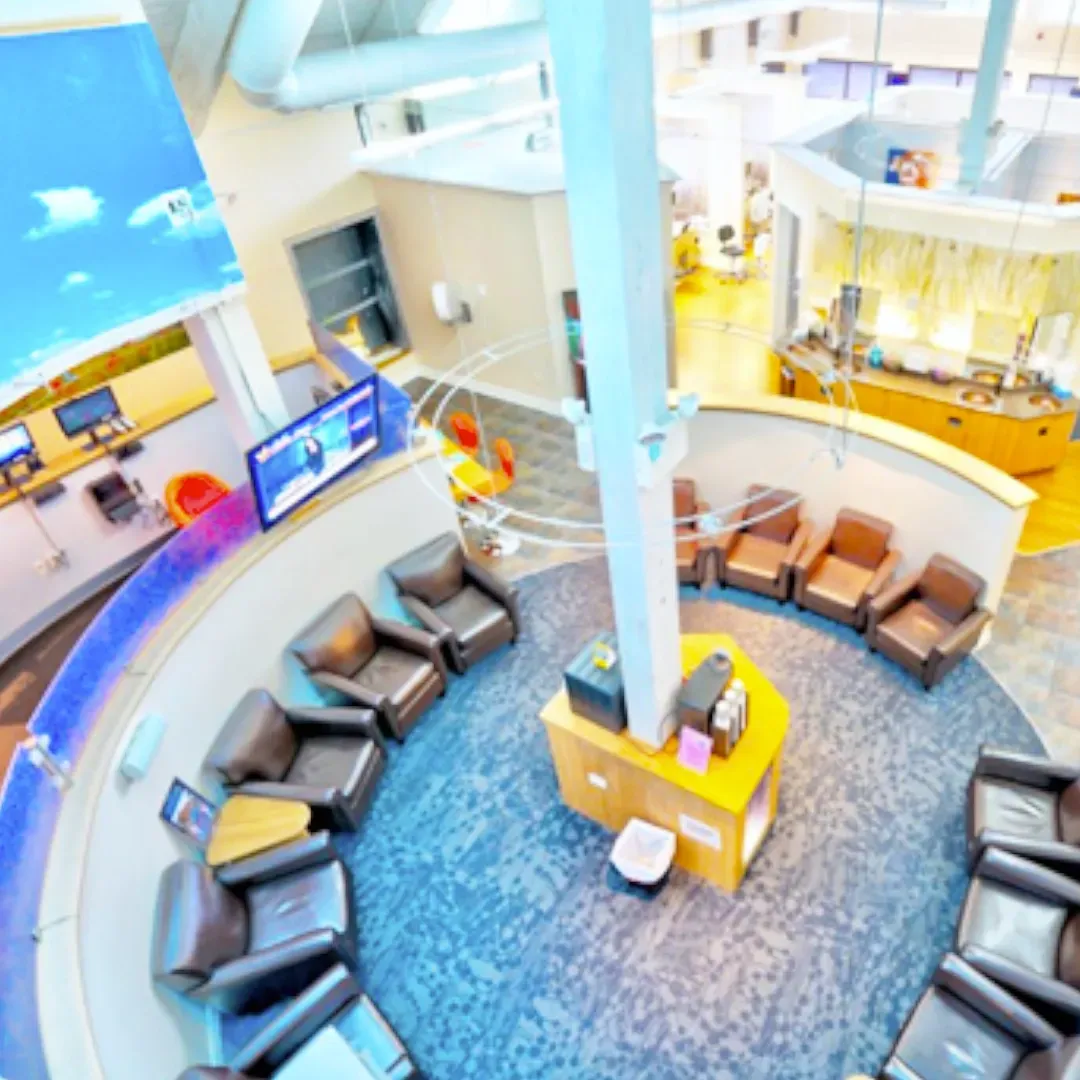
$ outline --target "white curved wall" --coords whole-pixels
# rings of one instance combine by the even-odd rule
[[[984,577],[988,583],[986,605],[996,610],[1028,507],[1015,508],[954,471],[910,451],[867,436],[852,435],[844,467],[838,471],[831,456],[819,453],[828,430],[824,425],[770,413],[704,409],[689,423],[689,454],[676,471],[696,478],[700,497],[718,509],[743,499],[749,483],[764,483],[799,491],[805,498],[805,513],[818,527],[830,523],[839,509],[848,506],[885,518],[895,525],[893,543],[905,556],[900,573],[920,567],[936,551],[952,556]]]
[[[209,794],[217,792],[199,770],[228,711],[249,687],[263,685],[288,702],[317,700],[296,664],[282,658],[287,641],[311,618],[345,591],[353,590],[383,614],[398,612],[392,588],[380,570],[396,556],[457,525],[453,507],[437,500],[413,468],[403,468],[331,506],[257,540],[218,571],[165,627],[124,679],[80,762],[76,787],[67,795],[50,858],[41,922],[74,913],[74,919],[47,935],[39,955],[39,1004],[51,1076],[56,1080],[171,1080],[189,1063],[208,1060],[206,1017],[173,994],[153,989],[150,977],[150,947],[157,882],[162,869],[186,851],[183,843],[157,816],[171,779],[178,776]],[[167,720],[166,735],[146,778],[133,784],[116,773],[126,738],[140,718],[157,712]],[[433,456],[417,466],[437,489],[446,482]],[[390,460],[372,469],[389,469],[397,464]],[[254,559],[238,573],[238,560]]]

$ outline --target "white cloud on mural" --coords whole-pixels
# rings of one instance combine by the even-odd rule
[[[108,289],[96,290],[92,295],[94,300],[106,300],[110,299],[115,295],[114,290]]]
[[[217,205],[208,184],[200,183],[190,190],[179,188],[164,192],[137,206],[128,217],[127,223],[131,228],[163,227],[162,237],[171,240],[190,240],[211,237],[223,231],[224,225]]]
[[[95,224],[100,219],[103,200],[86,187],[71,187],[44,190],[32,193],[34,199],[42,205],[46,212],[46,220],[43,225],[32,227],[25,235],[25,239],[34,240]]]
[[[61,286],[61,292],[65,292],[83,285],[89,284],[92,280],[92,275],[83,271],[72,271],[66,275]]]

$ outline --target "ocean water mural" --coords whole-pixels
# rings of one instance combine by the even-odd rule
[[[239,290],[244,278],[153,34],[145,22],[127,25],[0,38],[0,99],[7,103],[0,117],[0,142],[4,147],[0,178],[0,287],[6,317],[0,327],[0,407],[77,362],[193,313]]]

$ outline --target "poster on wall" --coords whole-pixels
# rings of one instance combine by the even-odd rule
[[[0,126],[4,160],[0,173],[0,242],[6,256],[0,268],[0,291],[8,317],[0,331],[0,408],[84,360],[161,329],[242,291],[244,277],[151,29],[144,22],[91,29],[0,37],[0,98],[20,106],[3,110]]]
[[[939,168],[939,160],[936,152],[921,150],[908,150],[900,148],[891,148],[888,152],[886,160],[885,182],[889,184],[926,189],[935,187]]]
[[[588,400],[583,331],[577,290],[567,290],[562,293],[565,323],[576,396],[580,399]]]

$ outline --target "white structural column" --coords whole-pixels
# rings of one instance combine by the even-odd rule
[[[246,305],[240,298],[216,306],[185,321],[186,328],[223,410],[233,438],[242,452],[288,423],[290,417]]]
[[[727,268],[729,261],[719,253],[720,245],[717,233],[720,227],[727,225],[734,229],[734,239],[727,243],[742,245],[745,196],[745,172],[743,146],[742,102],[737,96],[722,95],[712,98],[708,104],[706,168],[708,213],[711,235],[706,245],[710,263],[719,268]]]
[[[595,452],[606,535],[620,659],[632,736],[651,745],[661,745],[670,730],[674,695],[680,680],[679,633],[670,472],[641,489],[636,474],[638,436],[666,415],[667,366],[663,292],[665,279],[653,97],[650,0],[548,0],[547,16],[559,98],[572,245],[584,327]]]
[[[977,192],[983,178],[991,125],[995,122],[1006,60],[1016,14],[1017,0],[991,0],[990,9],[986,24],[979,67],[976,78],[971,114],[963,129],[960,144],[961,160],[958,185],[963,191]]]

